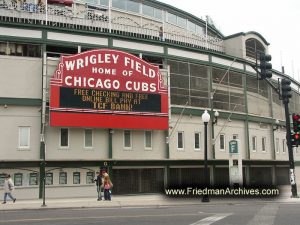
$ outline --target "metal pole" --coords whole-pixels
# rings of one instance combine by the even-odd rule
[[[44,141],[41,143],[43,147],[43,157],[42,168],[43,178],[41,179],[43,182],[43,204],[40,206],[44,207],[46,206],[45,201],[45,189],[46,173],[46,169],[45,154],[46,154],[45,149],[45,145]]]
[[[42,207],[45,207],[46,206],[45,201],[45,185],[46,177],[44,173],[43,184],[43,202]],[[45,166],[45,161],[44,164]],[[45,169],[44,172],[45,174]]]
[[[295,177],[295,170],[294,161],[293,150],[291,142],[291,137],[290,118],[288,105],[288,102],[285,100],[283,100],[285,109],[286,123],[286,137],[288,149],[289,160],[290,176],[291,188],[292,196],[290,197],[296,198],[298,197],[297,192],[297,187]]]
[[[205,185],[207,189],[209,186],[209,181],[208,170],[207,153],[207,137],[208,139],[207,134],[207,128],[208,122],[204,122],[205,128],[205,143],[204,160],[204,171]],[[203,195],[202,202],[209,202],[209,198],[207,193],[206,195]]]

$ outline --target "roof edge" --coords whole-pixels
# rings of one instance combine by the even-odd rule
[[[266,39],[259,33],[255,31],[251,31],[247,32],[241,32],[234,34],[224,37],[224,40],[230,39],[236,37],[241,36],[245,36],[251,34],[257,35],[264,43],[264,44],[269,45],[270,45],[270,43],[266,41]]]

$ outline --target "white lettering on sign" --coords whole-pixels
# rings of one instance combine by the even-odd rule
[[[114,64],[118,64],[119,62],[119,54],[106,53],[104,54],[93,54],[95,55],[86,56],[83,58],[79,58],[75,60],[66,60],[65,63],[66,69],[67,71],[71,71],[78,70],[82,68],[87,67],[90,65],[95,65]],[[155,78],[157,75],[155,70],[149,67],[149,65],[144,65],[140,62],[133,58],[127,57],[125,55],[124,60],[124,65],[130,69],[142,74],[150,78]],[[94,73],[116,75],[116,69],[111,69],[99,67],[99,68],[95,67],[92,67],[92,73]],[[132,71],[128,71],[124,72],[123,70],[123,75],[132,75]]]
[[[91,63],[92,65],[99,64],[112,64],[110,63],[117,64],[119,56],[120,55],[107,53],[108,54],[102,54],[86,56],[83,60],[83,58],[81,58],[74,60],[65,61],[67,71],[68,70],[74,71],[74,68],[79,69],[84,67],[88,67]]]
[[[76,76],[74,77],[68,76],[65,78],[65,82],[66,86],[83,87],[107,89],[111,89],[112,88],[116,90],[120,88],[121,84],[119,80],[115,80],[107,79],[103,80],[100,78],[97,79],[93,78],[80,77]],[[125,89],[129,91],[141,91],[146,92],[151,91],[149,92],[154,92],[158,89],[157,88],[155,83],[151,83],[149,84],[145,82],[131,81],[127,81],[125,84]]]

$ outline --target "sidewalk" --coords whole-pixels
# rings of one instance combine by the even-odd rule
[[[156,207],[171,206],[194,205],[198,205],[203,204],[207,205],[224,204],[243,204],[253,202],[269,202],[292,203],[296,203],[300,204],[300,198],[290,198],[290,195],[285,193],[285,195],[274,199],[274,198],[266,199],[268,198],[249,198],[245,199],[241,198],[210,198],[211,201],[208,203],[201,203],[201,197],[197,198],[170,198],[160,194],[134,195],[127,195],[113,196],[111,201],[97,201],[96,198],[77,198],[55,199],[46,199],[46,207],[42,207],[42,199],[24,200],[18,200],[14,203],[11,201],[9,201],[5,204],[0,204],[0,211],[13,210],[43,209],[50,209],[73,208],[107,208],[142,207]]]

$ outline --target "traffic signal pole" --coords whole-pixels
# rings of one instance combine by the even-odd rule
[[[289,169],[291,188],[292,196],[290,197],[296,198],[298,197],[297,192],[297,188],[295,176],[295,172],[294,159],[292,143],[291,136],[290,118],[288,105],[288,101],[286,101],[284,100],[285,115],[286,119],[286,137],[288,149],[289,161]]]
[[[279,87],[278,88],[267,79],[266,78],[266,77],[270,78],[269,76],[263,75],[262,77],[261,72],[258,71],[257,61],[255,66],[253,65],[251,66],[257,73],[261,75],[261,76],[260,80],[265,80],[279,96],[279,98],[283,100],[285,110],[286,124],[286,140],[288,148],[289,162],[289,173],[291,186],[292,198],[298,198],[297,190],[297,186],[296,182],[295,173],[294,159],[292,143],[291,134],[290,117],[288,104],[289,102],[289,98],[291,98],[291,94],[290,92],[291,90],[290,85],[291,81],[284,78],[283,78],[281,82],[281,91]]]

